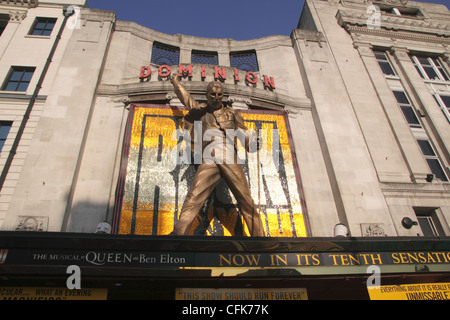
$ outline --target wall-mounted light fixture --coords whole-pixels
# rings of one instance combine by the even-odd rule
[[[406,217],[402,219],[402,226],[407,229],[411,229],[414,226],[418,225],[418,222],[417,221],[413,221],[413,220],[407,217]]]
[[[434,175],[432,174],[427,174],[426,182],[427,181],[428,182],[432,182],[434,179]]]
[[[348,237],[349,233],[347,226],[343,224],[337,224],[334,229],[334,236],[337,237]]]

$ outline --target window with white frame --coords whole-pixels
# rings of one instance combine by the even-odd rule
[[[436,178],[445,182],[449,182],[448,177],[436,151],[433,146],[431,141],[417,114],[417,110],[415,108],[394,68],[394,66],[389,59],[389,53],[382,51],[374,51],[375,56],[401,109],[410,128],[431,171]],[[429,77],[433,76],[432,71],[427,69],[430,65],[437,75],[438,73],[441,81],[445,81],[447,75],[444,69],[437,59],[433,58],[426,58],[427,62],[414,56],[410,56],[419,72],[422,72]],[[448,115],[447,119],[450,119],[450,91],[449,95],[435,94],[435,97],[445,114]],[[428,83],[427,85],[430,89],[435,85],[446,86],[446,83]]]
[[[386,76],[396,76],[396,73],[388,57],[385,52],[381,51],[374,51],[375,56],[383,72]]]
[[[440,209],[432,208],[426,208],[416,207],[414,209],[418,223],[421,229],[424,236],[431,237],[444,236],[445,234],[442,228],[437,212]]]
[[[414,55],[410,55],[411,59],[421,77],[426,80],[443,81],[450,81],[450,77],[445,70],[441,62],[438,58],[424,56]]]
[[[449,122],[450,124],[450,93],[449,91],[449,95],[445,95],[435,94],[434,97],[435,97],[436,101]]]
[[[415,128],[422,128],[422,126],[410,101],[404,91],[393,91],[394,94],[397,100],[410,127]]]
[[[418,139],[417,141],[428,164],[432,172],[436,177],[442,181],[448,181],[448,178],[446,174],[434,149],[429,140],[422,139]]]

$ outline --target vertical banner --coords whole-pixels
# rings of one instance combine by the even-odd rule
[[[113,225],[114,232],[120,234],[153,235],[167,235],[173,231],[196,171],[196,166],[185,141],[177,137],[177,130],[181,130],[182,120],[187,111],[159,106],[141,105],[131,107],[129,121],[123,151],[121,174],[117,189],[115,213]],[[260,132],[263,143],[261,151],[252,153],[246,152],[242,146],[238,145],[238,154],[242,161],[253,199],[257,206],[265,229],[266,237],[307,237],[305,219],[301,200],[299,180],[296,173],[290,142],[287,120],[284,113],[246,111],[241,113],[248,128]],[[249,236],[248,229],[240,213],[237,203],[225,182],[221,181],[201,210],[191,230],[191,235],[226,236]],[[260,165],[258,169],[258,158]]]

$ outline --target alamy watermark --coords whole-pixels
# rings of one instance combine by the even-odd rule
[[[81,29],[81,8],[77,6],[73,5],[69,6],[65,9],[65,15],[69,17],[67,21],[67,28],[71,30],[77,29]]]
[[[275,167],[279,167],[281,151],[280,138],[278,129],[241,130],[229,129],[209,129],[203,132],[201,121],[195,121],[193,131],[194,137],[192,137],[190,131],[180,129],[173,132],[172,137],[172,141],[178,141],[177,146],[173,148],[171,158],[179,165],[201,164],[203,163],[210,164],[214,163],[219,164],[245,164],[245,152],[254,153],[258,153],[263,149],[270,152],[272,155],[271,159]],[[270,151],[268,150],[267,141],[271,141]],[[237,145],[238,140],[244,148],[238,148]]]
[[[366,284],[368,288],[370,288],[377,289],[381,287],[381,269],[379,266],[375,265],[372,265],[368,267],[366,271],[367,274],[371,274],[372,275],[368,277]]]
[[[369,7],[368,5],[366,12],[370,15],[366,22],[369,29],[380,29],[381,27],[381,14],[380,7],[379,7],[375,5],[370,5]]]
[[[75,265],[72,265],[67,268],[66,273],[70,275],[66,281],[66,285],[69,290],[80,290],[81,288],[81,270],[79,266]]]

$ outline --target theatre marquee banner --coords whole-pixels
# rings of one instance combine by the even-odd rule
[[[419,283],[415,284],[408,284],[373,287],[368,287],[369,296],[371,300],[450,300],[450,283]]]
[[[121,172],[117,191],[113,229],[116,234],[157,235],[167,235],[172,232],[177,221],[196,170],[196,162],[192,160],[187,143],[178,135],[182,127],[182,120],[187,111],[181,109],[150,105],[131,105],[123,152]],[[301,194],[300,181],[294,159],[288,122],[284,112],[271,112],[241,111],[242,115],[248,128],[252,130],[258,129],[263,145],[259,152],[246,152],[238,142],[238,154],[248,181],[253,199],[260,212],[266,236],[273,237],[307,237]],[[248,236],[248,230],[240,213],[235,199],[225,183],[221,182],[205,204],[191,230],[191,235],[226,236]]]

